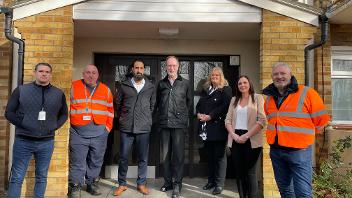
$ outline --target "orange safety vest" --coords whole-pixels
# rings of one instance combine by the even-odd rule
[[[319,133],[328,122],[330,118],[326,111],[322,100],[319,95],[315,90],[305,86],[299,85],[298,91],[295,93],[289,94],[287,98],[284,100],[279,109],[278,110],[274,99],[272,96],[268,96],[265,102],[265,111],[268,120],[268,124],[266,134],[268,144],[274,144],[276,135],[278,138],[278,144],[285,147],[296,148],[305,148],[314,143],[315,137],[315,133]]]
[[[88,125],[92,120],[96,124],[100,125],[102,124],[106,125],[108,131],[111,131],[113,123],[114,113],[113,102],[113,98],[110,90],[104,83],[100,83],[93,92],[92,97],[90,91],[86,87],[82,80],[77,80],[72,82],[71,93],[70,116],[70,122],[72,125],[79,126]]]

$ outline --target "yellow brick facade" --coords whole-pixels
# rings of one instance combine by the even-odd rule
[[[53,67],[53,75],[52,84],[62,89],[65,93],[67,99],[69,99],[70,84],[72,77],[73,55],[73,31],[72,6],[65,7],[43,13],[15,21],[14,25],[18,30],[25,42],[24,77],[24,84],[33,81],[33,68],[36,63],[41,62],[49,62]],[[48,183],[45,197],[64,197],[67,195],[68,179],[68,137],[69,123],[67,122],[62,128],[56,132],[55,143],[55,147],[49,169],[48,178]],[[22,189],[22,197],[32,196],[35,178],[34,169],[34,161],[31,161]]]
[[[33,80],[32,74],[34,65],[39,62],[47,62],[53,65],[53,84],[64,90],[67,100],[69,96],[70,83],[72,78],[73,56],[73,35],[72,6],[61,8],[16,21],[15,25],[25,41],[26,45],[25,51],[24,82],[29,82]],[[320,40],[319,29],[307,24],[263,9],[263,19],[260,36],[260,84],[262,89],[271,83],[271,69],[274,62],[283,61],[290,64],[299,83],[304,84],[304,48],[310,39]],[[9,126],[3,116],[10,89],[10,68],[12,55],[10,42],[4,36],[3,29],[0,29],[0,120],[0,195],[6,184],[8,172],[8,152]],[[323,52],[320,47],[315,52],[315,65],[314,86],[324,98],[327,106],[331,110],[331,79],[330,66],[331,56],[330,45],[352,46],[352,25],[331,25],[331,38],[323,48]],[[46,197],[65,197],[67,192],[68,162],[68,122],[57,133],[55,140],[55,148],[50,167]],[[265,143],[263,159],[263,196],[270,198],[280,197],[275,181],[269,156],[269,148]],[[23,196],[31,196],[34,182],[34,164],[32,160],[23,187]],[[319,135],[317,139],[317,152],[325,151],[321,148],[323,136]],[[0,15],[0,27],[3,27],[3,15]]]
[[[310,39],[314,39],[314,35],[318,30],[316,27],[276,13],[267,10],[263,10],[263,19],[260,37],[260,78],[261,88],[265,87],[272,82],[271,77],[271,70],[273,65],[277,62],[287,62],[292,68],[292,72],[297,79],[299,84],[304,84],[304,49]],[[276,184],[269,155],[269,148],[268,144],[264,144],[263,155],[263,191],[264,197],[273,198],[280,197]]]
[[[9,126],[7,121],[4,116],[4,114],[11,87],[11,83],[9,77],[11,75],[11,71],[10,67],[12,54],[11,41],[7,40],[5,36],[3,26],[4,28],[4,19],[5,19],[4,15],[0,15],[0,28],[1,26],[0,33],[0,198],[4,193],[4,189],[7,184],[8,169],[9,155],[8,156],[9,148]]]

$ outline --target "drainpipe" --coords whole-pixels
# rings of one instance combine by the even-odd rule
[[[0,7],[0,14],[3,13],[5,14],[5,35],[7,39],[18,44],[19,45],[18,52],[18,74],[17,85],[19,85],[23,84],[23,74],[24,56],[24,47],[25,45],[24,40],[18,38],[12,35],[12,25],[13,13],[13,9],[11,8],[4,7]]]
[[[309,51],[316,48],[320,47],[326,43],[328,36],[328,19],[325,14],[319,17],[321,26],[321,39],[319,43],[315,43],[308,46],[304,49],[305,63],[305,84],[307,87],[309,83],[308,66],[308,62],[311,57],[309,57]]]

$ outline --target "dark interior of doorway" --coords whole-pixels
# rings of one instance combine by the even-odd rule
[[[152,81],[156,84],[162,77],[162,66],[163,62],[167,56],[165,55],[126,54],[117,54],[95,53],[94,56],[94,62],[100,72],[100,80],[109,86],[111,90],[115,90],[116,70],[116,66],[121,65],[129,66],[134,59],[142,59],[145,63],[145,65],[150,65],[150,74]],[[191,124],[188,131],[189,136],[188,147],[188,163],[185,164],[184,175],[191,177],[202,177],[207,175],[206,154],[202,149],[197,146],[195,142],[199,141],[197,130],[197,126],[195,124]],[[222,62],[225,77],[229,82],[230,86],[233,87],[236,79],[239,75],[239,67],[229,65],[229,56],[227,55],[206,56],[202,55],[180,55],[179,57],[180,62],[184,61],[190,63],[190,67],[188,69],[190,82],[193,88],[194,76],[194,67],[196,62]],[[152,130],[148,164],[156,167],[156,176],[158,177],[162,176],[162,165],[160,161],[159,135],[157,126],[153,126]],[[108,145],[105,155],[104,165],[118,164],[118,155],[112,153],[113,149],[112,149],[114,137],[119,134],[117,129],[115,128],[109,136]],[[233,170],[230,157],[228,160],[228,168],[227,177],[232,178],[232,170]],[[130,165],[136,165],[136,155],[134,150],[130,158]],[[190,119],[190,123],[195,123],[195,115]],[[118,126],[116,118],[114,121],[114,126]],[[194,162],[196,158],[202,158],[196,163]],[[103,166],[101,175],[104,176],[104,168]],[[192,95],[197,95],[197,91],[195,90]]]

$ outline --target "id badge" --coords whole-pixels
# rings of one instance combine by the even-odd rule
[[[91,120],[91,116],[90,115],[88,116],[83,116],[83,120]]]
[[[42,110],[42,111],[39,112],[38,116],[38,120],[46,120],[46,112]]]

